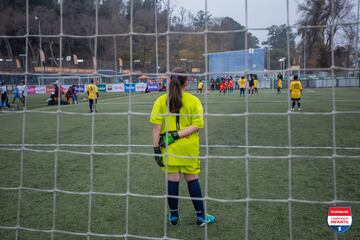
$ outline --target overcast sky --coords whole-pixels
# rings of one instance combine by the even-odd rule
[[[287,0],[248,0],[248,28],[266,28],[272,25],[279,25],[287,23]],[[232,18],[241,24],[245,26],[245,0],[208,0],[208,10],[213,17],[223,17],[227,16]],[[205,0],[171,0],[171,4],[176,6],[176,9],[180,9],[181,6],[195,13],[200,10],[205,10]],[[298,2],[302,2],[302,0],[289,0],[290,25],[295,24],[298,18],[297,9]],[[258,30],[256,31],[251,31],[261,42],[267,39],[267,30]]]

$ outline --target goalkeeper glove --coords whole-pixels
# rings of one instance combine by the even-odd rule
[[[173,143],[178,139],[181,137],[179,136],[177,131],[170,131],[170,132],[163,134],[160,135],[160,139],[159,144],[161,147],[166,147],[166,145],[169,145]]]
[[[155,156],[158,155],[162,154],[161,153],[160,147],[154,147],[154,153],[157,154],[154,156],[155,160],[160,167],[165,167],[164,163],[163,165],[163,160],[162,156]]]

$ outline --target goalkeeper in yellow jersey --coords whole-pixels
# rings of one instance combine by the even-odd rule
[[[298,80],[298,76],[296,75],[294,75],[293,79],[290,84],[290,86],[289,88],[292,101],[292,108],[289,110],[294,111],[295,105],[297,103],[298,110],[301,110],[300,100],[302,95],[302,90],[303,90],[301,82]]]
[[[155,102],[151,114],[150,121],[153,125],[152,134],[155,157],[156,161],[163,171],[167,172],[168,186],[167,190],[168,198],[168,204],[170,211],[169,220],[171,225],[175,225],[179,223],[178,203],[179,187],[179,183],[182,173],[187,183],[189,194],[191,198],[197,198],[192,200],[196,213],[196,224],[203,227],[206,223],[211,223],[215,222],[215,216],[205,213],[200,184],[198,178],[200,171],[199,148],[199,130],[204,127],[203,114],[203,108],[199,99],[191,94],[185,91],[188,85],[187,77],[180,74],[187,74],[182,68],[175,68],[172,72],[176,74],[171,75],[168,94],[162,95]],[[160,155],[168,153],[167,157]]]
[[[94,81],[95,80],[91,79],[90,83],[87,87],[86,91],[88,95],[89,104],[90,112],[97,112],[96,107],[97,100],[99,96],[98,92],[98,88],[97,87],[94,83]]]

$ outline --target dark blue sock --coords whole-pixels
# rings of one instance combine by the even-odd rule
[[[174,196],[178,196],[179,194],[179,182],[176,182],[168,181],[168,194],[169,196],[167,200],[168,200],[168,203],[170,211],[171,216],[178,216],[178,198],[169,197],[171,196],[169,195]]]
[[[197,198],[202,198],[201,188],[198,179],[187,182],[189,183],[188,184],[188,192],[189,190],[190,197]],[[204,205],[203,200],[192,200],[194,207],[195,208],[197,217],[205,217],[204,209]]]

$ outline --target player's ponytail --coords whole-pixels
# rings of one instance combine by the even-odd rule
[[[170,79],[168,100],[169,102],[169,112],[171,113],[175,113],[179,112],[179,111],[182,106],[182,93],[181,91],[187,80],[187,76],[179,75],[176,73],[183,74],[187,72],[181,68],[176,68],[171,72],[175,73],[171,75]]]

